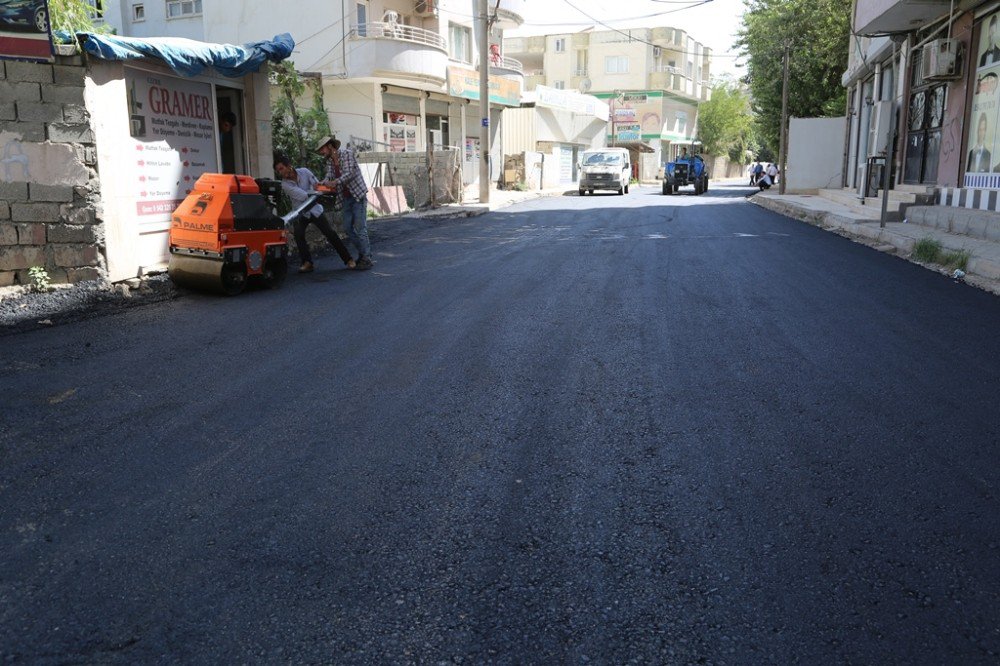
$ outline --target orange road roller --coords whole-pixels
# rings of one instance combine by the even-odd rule
[[[280,181],[238,175],[206,173],[199,178],[191,192],[172,214],[169,238],[169,277],[178,285],[230,295],[241,294],[249,281],[257,281],[269,288],[280,286],[287,273],[287,248],[284,224],[323,195],[317,193],[289,214],[279,218],[273,211],[281,190]]]

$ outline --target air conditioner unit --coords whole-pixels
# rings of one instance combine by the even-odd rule
[[[885,155],[888,144],[889,124],[892,120],[892,101],[888,100],[874,103],[869,120],[868,150],[866,154],[870,157]]]
[[[653,47],[653,58],[657,58],[661,57],[661,48],[659,47]]]
[[[438,16],[438,0],[416,0],[414,10],[417,15],[422,16]]]
[[[923,47],[921,73],[924,80],[937,80],[953,79],[961,77],[959,54],[961,43],[958,39],[938,39],[928,43]]]

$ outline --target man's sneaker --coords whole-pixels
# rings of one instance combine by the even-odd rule
[[[356,262],[355,270],[370,270],[373,266],[373,262],[369,257],[365,256],[360,256]]]
[[[299,273],[310,273],[314,271],[314,266],[312,262],[306,262],[302,263],[298,270]]]

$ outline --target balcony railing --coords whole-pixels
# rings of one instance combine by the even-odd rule
[[[514,71],[524,74],[523,64],[518,60],[507,57],[501,57],[497,59],[490,59],[490,65],[496,68]]]
[[[447,53],[448,49],[446,40],[437,33],[422,29],[397,23],[377,22],[371,22],[364,24],[357,25],[352,32],[352,36],[358,38],[383,38],[413,43],[437,48]]]

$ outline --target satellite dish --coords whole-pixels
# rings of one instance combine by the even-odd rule
[[[591,90],[592,85],[592,81],[588,77],[584,77],[580,82],[579,88],[581,93],[586,93]]]

